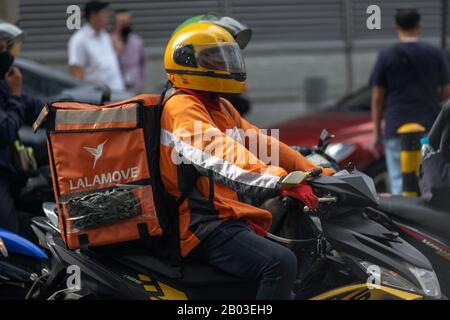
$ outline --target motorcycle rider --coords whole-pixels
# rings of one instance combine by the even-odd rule
[[[13,143],[18,137],[18,131],[23,124],[27,123],[31,124],[43,106],[42,102],[24,94],[22,88],[22,76],[18,68],[13,66],[14,57],[18,55],[20,51],[21,40],[23,33],[21,29],[14,25],[5,21],[0,21],[0,209],[0,228],[4,228],[14,232],[19,232],[19,219],[15,208],[11,190],[15,186],[24,182],[23,177],[19,174],[12,161],[13,153]]]
[[[265,135],[260,129],[246,121],[227,100],[221,98],[221,94],[240,93],[245,89],[246,73],[240,49],[233,37],[226,29],[211,23],[201,22],[185,26],[174,33],[167,45],[164,60],[167,76],[174,90],[166,99],[161,118],[161,149],[160,165],[162,181],[167,191],[178,199],[181,255],[195,258],[236,276],[260,281],[256,299],[289,299],[297,273],[297,259],[290,250],[257,234],[270,228],[272,217],[270,212],[253,206],[240,200],[242,196],[261,198],[274,197],[278,194],[296,198],[311,208],[317,207],[318,201],[310,186],[304,183],[287,190],[281,187],[281,181],[289,173],[295,171],[309,171],[317,167],[298,153],[276,139]],[[279,156],[279,166],[267,164],[258,158],[259,150],[275,150],[270,156]],[[258,151],[250,150],[251,137],[242,137],[241,130],[254,133]],[[322,174],[333,175],[334,169],[324,169]]]

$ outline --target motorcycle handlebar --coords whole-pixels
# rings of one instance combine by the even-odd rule
[[[282,200],[284,206],[287,207],[293,206],[299,202],[300,201],[296,199],[291,197],[284,197]],[[338,199],[337,197],[320,197],[322,198],[317,198],[319,199],[319,203],[335,203],[339,200]],[[306,213],[312,211],[306,206],[303,207],[303,212],[305,212]]]
[[[316,168],[312,170],[309,173],[310,177],[316,177],[320,176],[320,175],[323,171],[323,169],[321,168]]]

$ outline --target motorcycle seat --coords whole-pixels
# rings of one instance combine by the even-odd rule
[[[173,265],[169,260],[151,253],[148,249],[134,245],[129,245],[131,247],[117,250],[117,246],[110,255],[105,249],[109,251],[107,248],[93,248],[89,251],[102,254],[98,257],[101,259],[113,260],[117,262],[128,266],[132,268],[144,272],[155,272],[160,274],[165,277],[177,279],[181,283],[191,286],[196,285],[227,283],[240,283],[246,280],[239,278],[192,258],[185,258],[181,260],[181,266]]]
[[[127,270],[141,274],[153,276],[162,281],[175,284],[179,288],[184,288],[191,292],[196,296],[205,299],[204,292],[209,292],[207,299],[229,299],[239,297],[249,299],[254,297],[259,284],[258,281],[254,281],[237,277],[194,259],[183,259],[180,266],[173,265],[167,260],[153,254],[147,250],[143,249],[130,248],[129,250],[115,250],[111,253],[95,255],[94,259],[114,270]],[[88,251],[98,253],[100,248],[93,248]],[[222,290],[215,290],[218,286]],[[94,258],[91,254],[90,258]]]
[[[189,288],[199,288],[212,288],[216,286],[220,286],[221,290],[213,290],[214,295],[208,297],[211,299],[231,298],[236,297],[236,292],[240,292],[238,296],[247,298],[254,297],[258,286],[258,282],[237,277],[194,259],[190,258],[181,259],[181,264],[175,265],[168,260],[153,253],[149,248],[144,246],[139,242],[129,242],[125,243],[90,248],[79,251],[78,254],[86,256],[92,262],[96,261],[110,270],[115,270],[120,273],[120,270],[128,270],[132,273],[135,272],[146,275],[159,275],[161,280],[165,279],[171,282],[177,283],[180,287]],[[56,227],[45,217],[33,217],[33,224],[43,231],[50,232],[54,235],[53,241],[60,247],[66,247]]]
[[[143,247],[138,243],[131,243],[126,243],[93,248],[89,249],[90,254],[95,255],[95,258],[104,261],[113,260],[123,264],[131,266],[137,270],[143,270],[141,271],[151,270],[169,278],[175,278],[188,285],[196,285],[218,283],[237,283],[245,281],[245,280],[226,273],[216,268],[209,266],[194,259],[188,258],[182,259],[181,266],[174,266],[168,260],[151,253],[148,248]],[[50,221],[47,217],[41,216],[32,218],[32,223],[44,231],[59,235],[59,230]]]
[[[430,233],[443,236],[448,234],[448,227],[450,224],[450,208],[443,208],[433,207],[424,200],[418,197],[389,196],[389,197],[380,196],[379,208],[392,218],[397,219],[401,222],[406,223],[417,229],[421,229]]]

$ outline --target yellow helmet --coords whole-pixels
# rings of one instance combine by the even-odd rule
[[[241,93],[245,90],[246,75],[244,61],[239,46],[236,42],[231,34],[225,29],[217,25],[210,23],[196,23],[187,26],[177,31],[172,37],[166,47],[164,59],[164,64],[168,79],[175,88],[182,88],[221,93]]]

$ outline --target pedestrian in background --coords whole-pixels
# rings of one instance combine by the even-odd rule
[[[374,126],[372,150],[377,157],[384,143],[386,162],[391,184],[391,190],[393,194],[402,194],[402,178],[400,158],[401,147],[397,129],[406,123],[411,122],[419,123],[429,130],[440,110],[440,102],[450,97],[450,73],[449,66],[444,54],[440,49],[419,40],[419,36],[421,28],[420,21],[420,14],[415,8],[410,9],[398,9],[395,18],[396,26],[399,42],[392,46],[385,49],[380,52],[371,76],[372,96],[371,107]],[[384,118],[384,134],[381,127],[382,118]]]
[[[144,43],[141,37],[133,32],[132,25],[132,18],[129,12],[125,9],[119,9],[121,10],[116,10],[114,19],[113,28],[111,35],[114,47],[117,53],[121,70],[124,78],[125,84],[127,89],[134,92],[139,93],[143,91],[145,80],[145,68],[146,62],[144,48]]]
[[[68,46],[68,58],[69,70],[76,78],[94,83],[101,86],[108,86],[111,90],[122,91],[125,87],[117,56],[112,43],[111,38],[105,28],[108,23],[108,2],[92,1],[86,4],[85,9],[85,16],[87,23],[70,38]]]

